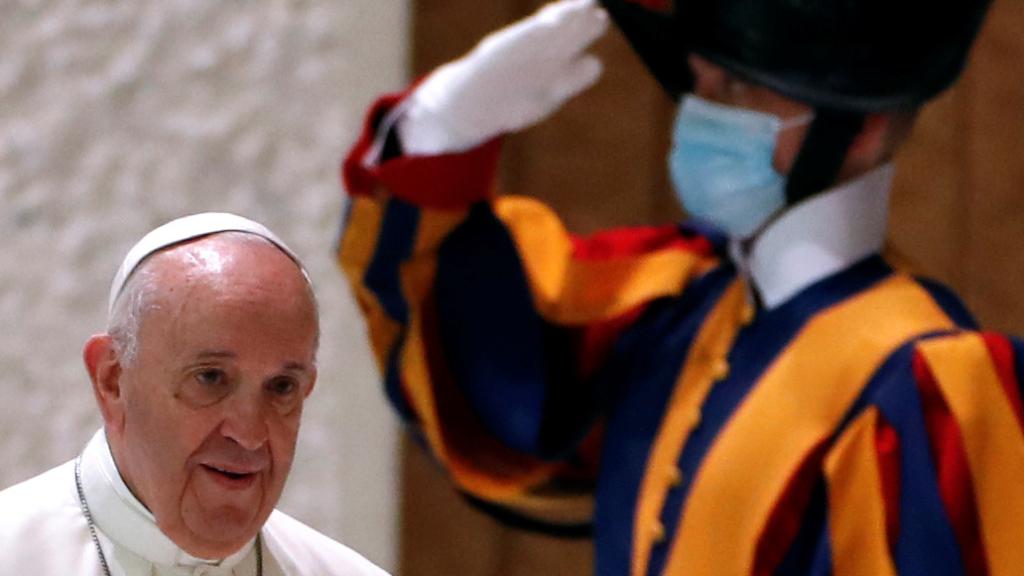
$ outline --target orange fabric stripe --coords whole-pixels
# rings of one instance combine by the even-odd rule
[[[412,259],[426,255],[433,256],[441,243],[456,227],[464,221],[468,213],[464,210],[443,211],[437,210],[421,209],[416,239],[412,253]]]
[[[366,319],[371,347],[379,368],[382,373],[386,370],[389,353],[397,341],[401,331],[401,325],[387,314],[373,292],[363,284],[364,276],[374,256],[384,213],[384,204],[372,199],[357,196],[350,199],[352,203],[349,220],[338,247],[337,256],[338,263],[348,278],[355,298]]]
[[[539,313],[551,322],[563,324],[584,324],[616,316],[655,298],[680,294],[690,279],[705,272],[716,264],[716,260],[693,252],[674,247],[634,256],[604,260],[579,260],[573,258],[573,246],[568,233],[555,213],[541,202],[530,198],[507,196],[498,199],[494,205],[495,214],[501,219],[513,237],[529,280],[535,305]]]
[[[924,342],[919,349],[926,359],[961,431],[976,494],[982,534],[992,575],[1018,574],[1024,563],[1024,548],[1021,544],[1020,518],[1024,518],[1024,437],[1005,394],[983,339],[974,332]]]
[[[351,205],[349,219],[337,251],[338,261],[342,268],[353,281],[361,281],[374,255],[383,218],[384,208],[381,202],[363,197],[354,197],[350,199]]]
[[[745,576],[750,575],[760,533],[793,471],[814,447],[833,433],[843,416],[880,364],[900,345],[920,333],[952,327],[952,323],[921,288],[905,276],[898,275],[885,280],[876,287],[821,314],[809,322],[773,364],[734,415],[707,456],[691,490],[667,563],[667,574]]]
[[[840,437],[826,458],[824,467],[829,489],[829,520],[834,576],[884,576],[897,574],[890,555],[886,535],[886,515],[875,446],[875,436],[878,419],[878,408],[871,407],[858,417]]]
[[[731,347],[741,322],[742,311],[747,302],[744,284],[738,280],[729,287],[709,314],[694,341],[672,395],[667,412],[652,448],[641,486],[639,503],[635,514],[631,569],[632,576],[643,576],[647,571],[651,550],[658,535],[659,517],[669,490],[677,479],[677,461],[688,437],[699,422],[701,408],[714,383],[714,359],[723,359]]]
[[[1005,393],[1020,426],[1024,432],[1024,403],[1021,398],[1020,384],[1016,375],[1016,359],[1012,344],[1008,338],[1001,334],[986,332],[983,337],[992,358]]]

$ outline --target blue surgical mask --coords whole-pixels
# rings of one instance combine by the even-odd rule
[[[747,238],[760,228],[766,221],[785,206],[785,178],[773,168],[773,158],[777,137],[782,130],[809,122],[810,116],[804,116],[784,122],[775,115],[715,103],[691,95],[684,98],[675,123],[672,148],[669,159],[670,174],[678,197],[689,214],[718,228],[735,238]]]

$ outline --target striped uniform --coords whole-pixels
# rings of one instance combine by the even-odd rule
[[[426,158],[395,157],[370,168],[360,164],[372,144],[376,123],[397,100],[388,96],[372,109],[365,133],[344,166],[351,198],[337,255],[367,319],[373,348],[391,401],[470,500],[514,523],[573,531],[592,522],[598,575],[897,574],[1024,574],[1024,422],[1021,406],[1022,344],[1001,335],[979,332],[956,298],[943,288],[896,271],[876,254],[814,284],[779,306],[759,311],[749,303],[748,290],[718,242],[685,226],[614,231],[580,239],[567,233],[551,210],[534,200],[490,194],[500,146],[493,141],[467,153]]]

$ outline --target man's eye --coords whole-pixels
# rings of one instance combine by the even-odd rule
[[[304,396],[302,393],[302,385],[300,381],[291,377],[281,377],[274,379],[267,383],[266,388],[274,405],[279,413],[284,414],[290,413],[303,403]]]
[[[193,407],[203,407],[213,405],[231,393],[234,385],[230,374],[222,368],[206,367],[197,367],[186,375],[176,392],[175,396]]]
[[[215,387],[222,385],[227,381],[223,371],[211,369],[209,370],[204,370],[197,373],[195,377],[197,381],[205,386]]]
[[[299,386],[297,382],[289,378],[279,378],[272,381],[269,385],[270,390],[275,396],[285,397],[289,396],[296,392]]]

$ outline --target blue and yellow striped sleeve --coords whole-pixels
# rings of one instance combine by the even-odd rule
[[[386,98],[371,112],[366,131],[343,165],[349,200],[337,255],[365,317],[390,400],[419,433],[462,490],[481,500],[538,516],[573,517],[581,499],[551,497],[553,485],[578,487],[592,477],[600,431],[602,392],[587,384],[618,335],[653,299],[680,294],[691,279],[718,264],[709,243],[699,236],[683,234],[677,227],[628,229],[581,238],[569,234],[553,212],[535,199],[494,195],[492,189],[500,143],[491,142],[462,154],[431,157],[396,157],[369,167],[363,163],[378,121],[401,97]]]

